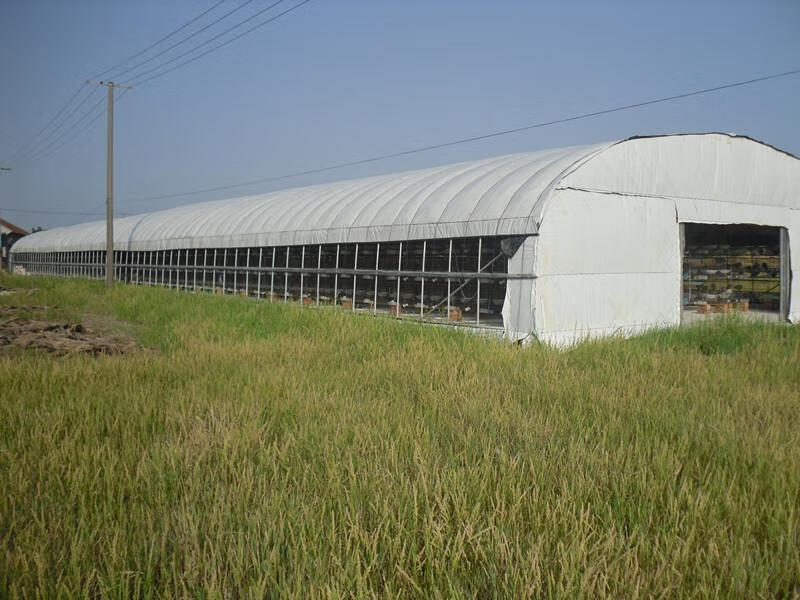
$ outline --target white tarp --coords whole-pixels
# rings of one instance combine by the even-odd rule
[[[555,192],[550,200],[539,233],[535,270],[537,276],[535,314],[537,336],[541,339],[559,345],[580,339],[617,333],[630,334],[655,325],[677,325],[680,321],[680,240],[674,205],[670,200],[565,190]]]
[[[279,191],[261,195],[188,205],[138,216],[115,219],[114,246],[116,250],[161,250],[165,249],[264,246],[348,242],[366,242],[533,233],[537,227],[530,215],[542,195],[566,168],[603,146],[583,146],[498,157],[423,170]],[[15,251],[105,250],[105,221],[98,221],[38,233],[25,238],[15,247]]]

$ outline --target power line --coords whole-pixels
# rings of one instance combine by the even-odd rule
[[[90,106],[82,115],[50,143],[44,147],[39,149],[32,154],[23,158],[26,162],[32,162],[37,160],[48,154],[52,149],[64,146],[58,142],[65,139],[75,128],[83,122],[93,113],[96,108],[102,104],[105,99],[101,96],[97,101]],[[67,138],[67,142],[72,140],[75,136]],[[82,132],[85,128],[81,128],[78,133]]]
[[[167,70],[153,75],[144,79],[132,82],[131,85],[141,85],[152,80],[172,72],[197,60],[216,50],[221,48],[262,27],[299,8],[312,0],[302,0],[298,4],[258,24],[230,39],[202,53]],[[273,6],[278,5],[277,1]]]
[[[126,69],[115,73],[108,79],[118,79],[123,75],[142,66],[186,42],[233,14],[252,2],[254,0],[245,0],[245,1],[212,22],[154,55],[147,59],[129,67]]]
[[[141,80],[143,76],[153,72],[191,53],[213,41],[229,33],[258,16],[280,4],[284,0],[277,0],[277,1],[247,18],[239,23],[193,48],[157,66],[147,70],[139,74],[130,81],[130,85],[140,85],[158,77],[162,76],[197,60],[218,49],[219,49],[264,26],[291,12],[310,1],[311,0],[304,0],[296,5],[248,29],[232,38],[222,43],[217,45],[202,53],[171,68]]]
[[[23,152],[19,153],[15,161],[11,162],[16,162],[25,161],[34,155],[40,152],[42,148],[46,146],[54,135],[84,106],[96,91],[93,87],[85,97],[58,123],[50,129],[49,133],[39,140],[39,141],[29,145]],[[80,91],[87,82],[77,90]],[[70,106],[71,100],[65,107]]]
[[[0,162],[6,163],[14,160],[20,153],[27,152],[35,143],[38,139],[60,116],[71,104],[73,101],[79,94],[85,84],[80,84],[71,97],[70,98],[36,135],[32,138],[30,142],[21,146],[15,151]]]
[[[615,107],[532,124],[449,141],[402,151],[301,171],[221,186],[199,189],[183,192],[125,200],[125,203],[141,202],[173,198],[208,192],[220,191],[325,172],[379,161],[482,140],[574,121],[586,119],[613,113],[705,94],[766,81],[800,74],[800,68],[765,76],[673,95]]]
[[[107,73],[116,69],[126,64],[132,60],[139,57],[173,36],[211,12],[227,0],[220,0],[206,10],[163,37],[142,50],[111,67],[91,77],[92,80],[101,78]]]
[[[23,209],[19,209],[0,207],[0,211],[17,213],[38,214],[52,215],[71,216],[96,216],[105,215],[105,213],[91,212],[74,212],[52,211],[39,210]],[[129,214],[123,213],[119,213],[120,216],[130,216]]]
[[[74,109],[43,139],[39,140],[43,133],[52,127],[73,102],[83,88],[86,83],[82,83],[68,100],[47,123],[28,143],[24,144],[0,162],[14,162],[22,156],[21,161],[32,151],[37,154],[41,149],[37,147],[45,142],[72,117],[88,99],[86,98]],[[217,3],[157,41],[112,67],[89,79],[96,79],[111,70],[115,69],[140,56],[170,38],[218,7],[227,0],[219,0]],[[93,88],[89,95],[90,96],[95,92],[97,88]]]
[[[95,88],[55,127],[42,140],[36,141],[64,112],[78,95],[81,87],[76,92],[32,141],[11,155],[18,161],[37,160],[51,154],[79,135],[98,119],[102,112],[93,118],[73,136],[63,143],[57,143],[87,117],[88,113],[79,118],[75,123],[48,145],[48,141],[57,133],[88,100],[96,90]],[[137,82],[141,84],[166,74],[191,63],[224,46],[302,6],[311,0],[304,0],[298,4],[275,16],[262,22],[240,34],[200,54],[169,69]],[[272,4],[188,51],[138,75],[137,77],[153,72],[193,52],[239,27],[281,3],[284,0],[278,0]],[[142,62],[118,73],[117,76],[128,72],[158,57],[209,28],[253,1],[246,0],[238,6],[182,40]],[[151,45],[111,68],[94,77],[98,77],[119,66],[123,65],[160,44],[221,5],[226,0],[219,0],[216,4]],[[98,105],[96,104],[91,107],[89,112]]]
[[[80,136],[84,132],[90,128],[96,121],[106,113],[107,109],[104,107],[97,113],[82,127],[69,138],[58,145],[51,148],[43,154],[42,154],[30,160],[39,160],[51,156],[66,145]],[[114,101],[118,104],[129,90],[126,87]],[[99,102],[94,105],[95,107],[106,98],[101,98]]]

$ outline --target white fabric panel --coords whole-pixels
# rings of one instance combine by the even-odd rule
[[[714,200],[747,204],[798,208],[800,184],[800,169],[797,158],[749,138],[713,133],[634,138],[614,144],[595,156],[573,172],[563,177],[559,187],[574,187],[639,195]],[[728,209],[720,206],[721,212]]]
[[[534,280],[528,279],[508,279],[506,287],[506,294],[502,311],[505,337],[512,341],[523,340],[535,331],[534,298]],[[531,236],[526,239],[517,251],[508,261],[508,273],[513,274],[532,274],[534,269],[537,243],[537,237]]]
[[[790,215],[788,228],[791,277],[790,294],[789,319],[791,323],[800,323],[800,210],[791,210]]]
[[[715,224],[745,224],[775,226],[787,226],[790,216],[790,209],[785,207],[743,204],[734,202],[726,202],[675,198],[678,220],[684,222]]]
[[[679,303],[681,266],[679,228],[675,218],[675,208],[672,200],[566,190],[556,191],[550,200],[539,233],[536,257],[536,332],[539,339],[576,342],[584,338],[616,332],[626,333],[658,325],[677,325],[680,321]]]

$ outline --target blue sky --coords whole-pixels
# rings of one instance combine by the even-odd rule
[[[137,213],[188,203],[521,151],[604,141],[642,134],[723,130],[748,135],[800,155],[800,76],[375,163],[273,183],[144,203],[135,199],[279,175],[650,99],[800,67],[800,2],[793,0],[544,2],[453,0],[312,0],[307,5],[191,65],[133,89],[116,107],[116,199],[119,212]],[[0,0],[0,160],[30,140],[69,98],[80,82],[143,48],[214,4],[214,0]],[[105,195],[105,117],[72,142],[41,161],[10,163],[14,171],[0,173],[0,216],[23,226],[55,227],[100,217],[10,212],[2,208],[68,212],[102,212]],[[267,0],[257,0],[212,29],[217,32],[267,5]],[[202,23],[241,3],[227,0]],[[275,12],[298,2],[286,0]]]

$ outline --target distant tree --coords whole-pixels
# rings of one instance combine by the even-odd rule
[[[39,232],[44,230],[44,228],[40,226],[36,227],[34,227],[31,229],[31,233]]]

